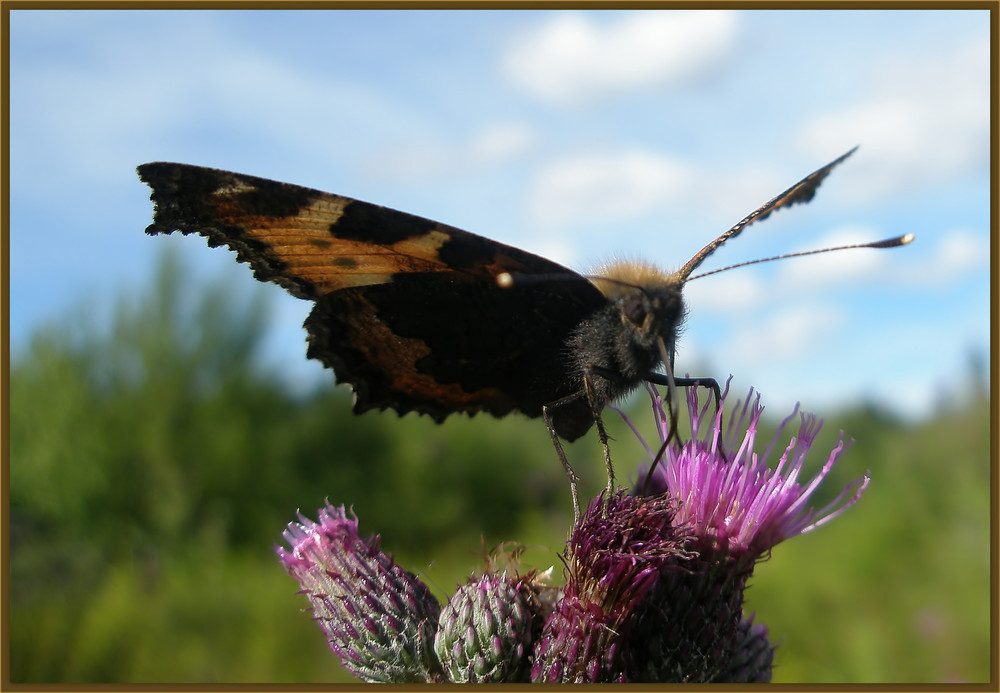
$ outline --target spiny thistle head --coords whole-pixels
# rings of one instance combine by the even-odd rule
[[[505,572],[475,577],[460,587],[441,611],[434,647],[448,680],[457,683],[527,682],[528,656],[533,638],[533,624],[535,620],[532,605],[536,600],[528,582],[519,578],[511,578]]]
[[[565,557],[568,579],[562,595],[548,619],[536,646],[531,681],[538,683],[581,683],[622,682],[630,680],[626,668],[630,630],[647,594],[656,584],[662,571],[689,554],[683,548],[688,536],[672,522],[677,505],[667,498],[639,498],[617,493],[604,503],[602,498],[594,499],[576,525],[568,542]]]
[[[820,526],[855,503],[869,481],[867,476],[848,485],[832,503],[817,511],[806,504],[846,447],[842,436],[820,472],[804,486],[798,483],[804,460],[822,424],[811,416],[802,415],[800,428],[773,469],[767,466],[768,457],[795,413],[784,420],[767,449],[760,456],[753,450],[762,409],[753,390],[724,430],[722,424],[723,402],[710,421],[711,400],[699,408],[697,388],[687,389],[690,430],[672,436],[670,417],[656,389],[649,387],[663,456],[650,474],[640,469],[638,494],[665,495],[678,503],[673,522],[691,532],[690,558],[679,562],[683,570],[663,571],[649,592],[634,626],[626,669],[634,682],[741,682],[769,680],[773,651],[763,625],[750,625],[743,612],[743,593],[756,561],[766,556],[777,543]],[[652,459],[657,455],[646,445]]]
[[[315,619],[326,636],[331,649],[339,656],[344,667],[364,681],[390,683],[441,681],[440,668],[432,650],[433,639],[440,609],[438,601],[421,581],[398,565],[379,549],[377,536],[364,540],[359,536],[357,517],[348,518],[343,506],[337,508],[327,504],[319,513],[319,523],[300,516],[298,523],[290,523],[283,534],[290,548],[275,547],[287,572],[298,581],[312,608]]]

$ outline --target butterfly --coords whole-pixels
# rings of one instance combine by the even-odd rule
[[[147,234],[179,233],[204,235],[210,246],[226,246],[251,267],[257,279],[278,284],[297,297],[315,303],[306,321],[309,355],[333,369],[339,382],[353,386],[355,413],[375,409],[425,413],[439,422],[454,413],[505,415],[517,411],[531,417],[545,416],[553,441],[578,439],[596,423],[607,448],[599,413],[607,403],[618,400],[647,380],[675,386],[695,383],[672,375],[678,330],[685,317],[683,287],[697,267],[722,244],[779,209],[810,201],[829,172],[854,152],[855,148],[799,181],[713,240],[673,273],[643,262],[616,262],[588,277],[537,255],[435,221],[339,195],[247,175],[178,163],[153,162],[138,167],[139,178],[151,187],[155,213]]]

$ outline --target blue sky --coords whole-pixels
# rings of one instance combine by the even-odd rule
[[[782,413],[797,401],[816,413],[864,397],[916,417],[965,383],[969,353],[989,354],[989,19],[987,11],[216,11],[14,11],[10,23],[10,329],[15,360],[34,328],[86,303],[97,312],[120,291],[143,284],[165,246],[173,244],[196,275],[228,277],[249,290],[254,282],[228,251],[207,249],[202,239],[146,237],[152,206],[133,169],[141,162],[167,160],[219,167],[328,190],[436,219],[549,257],[581,271],[614,257],[641,257],[671,270],[756,206],[858,143],[860,150],[830,176],[811,204],[778,213],[718,251],[704,269],[769,255],[914,232],[916,243],[894,251],[852,251],[743,269],[692,282],[686,291],[691,312],[678,352],[678,371],[723,378],[733,372],[738,391],[755,384],[772,412]],[[304,386],[332,376],[306,358],[303,322],[310,306],[270,286],[274,312],[267,356],[291,381]]]

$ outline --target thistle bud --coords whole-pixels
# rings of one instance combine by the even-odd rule
[[[448,680],[458,683],[527,682],[527,655],[530,651],[533,614],[530,610],[528,588],[523,580],[510,579],[505,572],[473,579],[459,588],[441,612],[434,647]]]
[[[440,609],[436,599],[419,579],[399,566],[378,548],[378,537],[362,540],[358,533],[356,517],[348,518],[343,507],[336,508],[328,504],[319,514],[319,523],[301,517],[299,523],[290,523],[283,534],[291,549],[275,548],[287,572],[298,581],[333,652],[339,656],[344,667],[366,682],[396,683],[441,681],[440,669],[432,650],[433,635]]]

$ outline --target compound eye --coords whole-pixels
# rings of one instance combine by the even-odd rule
[[[638,327],[642,326],[648,314],[648,306],[644,296],[637,293],[627,295],[624,300],[623,311],[626,318],[634,325]]]

